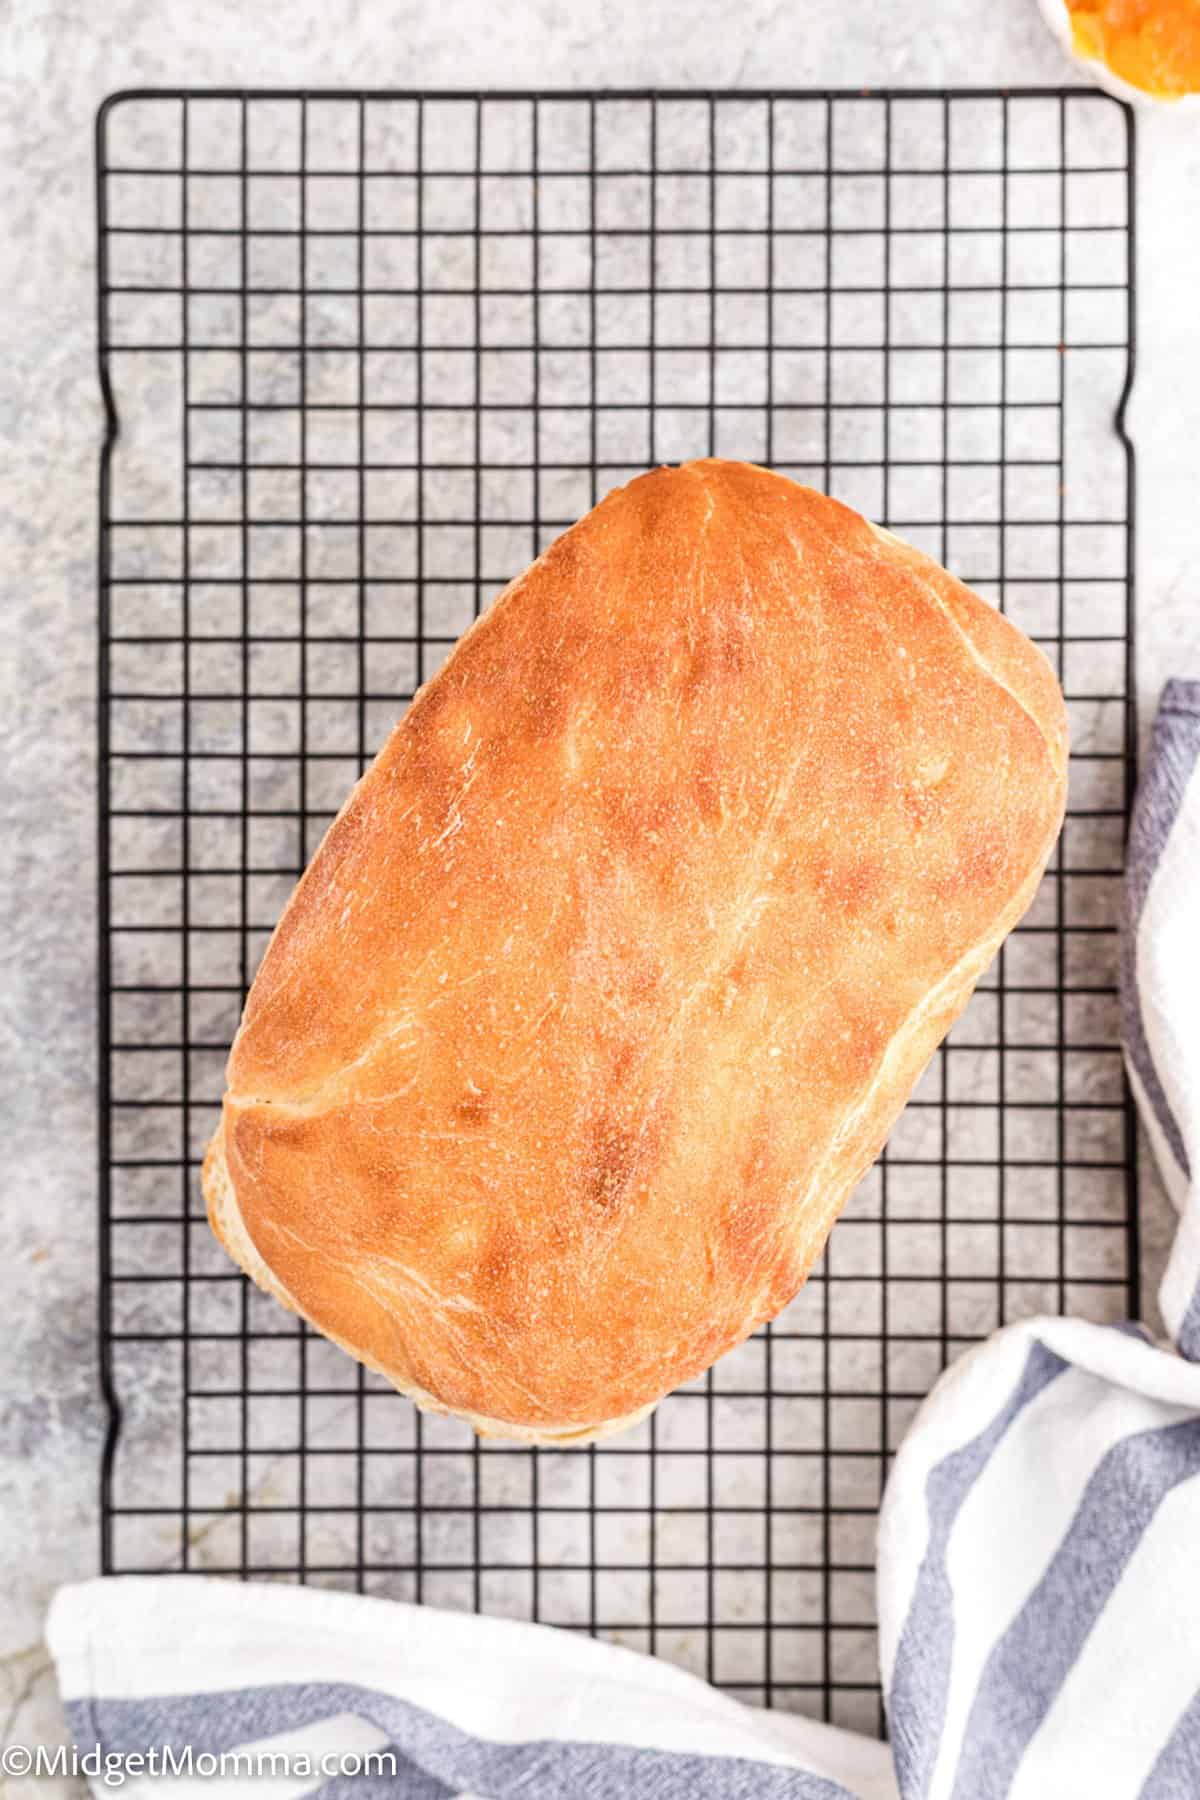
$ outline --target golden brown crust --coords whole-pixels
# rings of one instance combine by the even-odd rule
[[[608,497],[508,589],[418,697],[337,819],[285,912],[254,985],[230,1062],[223,1131],[205,1182],[223,1193],[224,1240],[246,1267],[249,1244],[288,1303],[419,1400],[531,1437],[583,1432],[638,1414],[778,1311],[802,1284],[849,1189],[876,1154],[924,1064],[1031,896],[1062,819],[1066,757],[1064,706],[1049,665],[1015,629],[928,559],[827,498],[749,465],[707,462],[654,471]]]
[[[267,1293],[289,1311],[297,1310],[284,1286],[263,1261],[243,1226],[225,1155],[224,1132],[221,1126],[209,1145],[203,1164],[203,1182],[210,1226],[225,1251]],[[532,1428],[470,1412],[461,1415],[481,1436],[496,1436],[559,1447],[595,1441],[636,1424],[654,1407],[650,1405],[632,1414],[596,1425],[564,1423]],[[359,1359],[368,1367],[385,1376],[422,1409],[443,1414],[452,1411],[419,1387],[404,1382],[364,1353]],[[353,1355],[355,1351],[335,1337],[330,1338]]]

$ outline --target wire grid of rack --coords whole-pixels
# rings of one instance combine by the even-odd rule
[[[100,575],[102,1343],[112,1422],[103,1472],[103,1567],[112,1571],[171,1567],[310,1581],[530,1617],[594,1632],[673,1658],[747,1698],[879,1727],[872,1574],[874,1521],[886,1463],[920,1398],[949,1359],[1002,1322],[1043,1309],[1116,1317],[1136,1293],[1131,1140],[1114,1013],[1117,894],[1131,773],[1131,464],[1118,424],[1132,365],[1132,120],[1095,94],[124,94],[105,105],[98,126],[100,372],[110,425],[102,463]],[[1070,816],[1043,890],[919,1088],[805,1288],[781,1318],[622,1437],[584,1452],[516,1450],[415,1410],[232,1272],[203,1222],[197,1165],[217,1117],[225,1052],[274,918],[341,799],[420,683],[495,590],[601,494],[650,463],[712,453],[762,461],[832,492],[930,550],[1034,635],[1063,677],[1074,733]]]

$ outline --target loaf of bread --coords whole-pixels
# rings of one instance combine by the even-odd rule
[[[230,1059],[222,1122],[204,1166],[211,1223],[232,1256],[262,1286],[421,1405],[465,1417],[480,1431],[544,1443],[588,1440],[632,1422],[787,1305],[804,1282],[849,1191],[875,1158],[920,1072],[1033,894],[1062,820],[1066,774],[1065,706],[1048,662],[1012,625],[928,558],[834,501],[758,467],[706,460],[650,472],[609,496],[510,585],[423,689],[335,820],[284,913],[253,986]]]

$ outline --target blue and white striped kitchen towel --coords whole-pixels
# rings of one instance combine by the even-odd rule
[[[311,1791],[328,1800],[477,1796],[484,1800],[1105,1800],[1197,1800],[1200,1775],[1200,1194],[1189,1173],[1200,1150],[1200,683],[1175,683],[1165,693],[1131,835],[1123,976],[1124,1029],[1135,1092],[1182,1222],[1161,1298],[1174,1343],[1156,1344],[1140,1329],[1045,1318],[1010,1327],[961,1360],[939,1381],[899,1452],[880,1519],[878,1612],[892,1748],[793,1716],[749,1710],[667,1664],[543,1627],[284,1586],[255,1587],[189,1577],[103,1580],[61,1590],[47,1627],[76,1746],[109,1758],[189,1748],[194,1756],[264,1746],[308,1761],[270,1784],[286,1800]],[[348,1774],[325,1757],[385,1752],[395,1772]],[[211,1800],[259,1789],[237,1766],[205,1782]],[[179,1781],[145,1774],[126,1778],[126,1790],[161,1799]]]

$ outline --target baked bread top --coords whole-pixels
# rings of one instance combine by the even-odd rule
[[[339,814],[285,911],[254,983],[229,1065],[223,1122],[205,1168],[213,1225],[244,1268],[318,1327],[418,1399],[503,1433],[545,1442],[598,1434],[639,1414],[779,1311],[803,1283],[848,1192],[876,1155],[921,1070],[1032,895],[1062,820],[1067,769],[1064,703],[1047,661],[1012,625],[933,562],[836,502],[756,466],[708,460],[654,471],[611,494],[510,585],[421,692]]]

